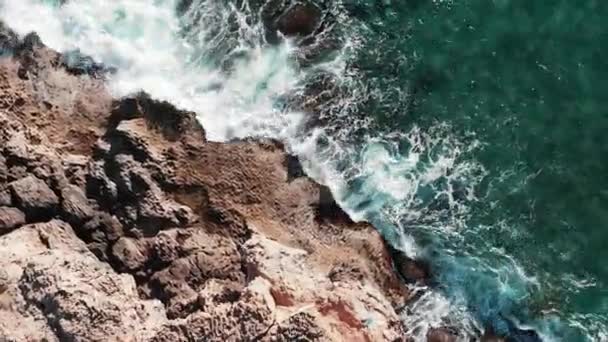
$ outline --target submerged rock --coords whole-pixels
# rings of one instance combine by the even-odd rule
[[[286,10],[277,20],[277,27],[279,31],[285,35],[290,36],[297,35],[304,36],[312,34],[320,25],[323,11],[314,4],[306,2],[307,3],[296,3]]]
[[[427,342],[456,342],[458,337],[457,332],[452,329],[448,328],[434,328],[429,330],[427,334]]]

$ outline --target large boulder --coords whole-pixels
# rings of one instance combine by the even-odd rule
[[[55,215],[59,204],[59,199],[55,193],[51,190],[45,182],[33,176],[28,176],[17,181],[12,182],[9,187],[16,202],[17,207],[24,212],[29,222],[47,220]]]
[[[89,203],[83,191],[79,187],[72,185],[68,185],[60,191],[62,199],[61,206],[61,214],[68,222],[74,225],[82,225],[94,216],[94,210]]]

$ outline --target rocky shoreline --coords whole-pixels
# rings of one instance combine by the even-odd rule
[[[328,191],[304,175],[279,142],[250,140],[219,143],[206,141],[205,132],[193,114],[140,94],[114,100],[101,79],[64,66],[61,55],[45,47],[34,33],[20,39],[4,29],[2,35],[2,50],[12,50],[12,57],[0,57],[0,341],[247,341],[317,341],[406,341],[406,336],[397,312],[411,297],[400,275],[394,272],[391,253],[376,230],[368,224],[352,222],[333,201]]]

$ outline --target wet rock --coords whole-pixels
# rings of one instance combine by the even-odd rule
[[[457,332],[452,329],[448,328],[431,328],[427,334],[427,342],[456,342],[458,337]]]
[[[294,35],[304,36],[312,34],[319,26],[321,22],[322,12],[317,6],[311,3],[297,3],[289,8],[277,21],[277,27],[280,32],[288,36],[296,36]]]
[[[93,217],[94,211],[84,193],[79,187],[73,185],[69,185],[61,190],[61,195],[62,199],[61,204],[61,215],[66,221],[75,226],[83,224]]]
[[[4,55],[11,54],[19,42],[19,39],[16,33],[9,28],[2,22],[0,20],[0,56]]]
[[[501,337],[492,332],[493,331],[488,330],[481,336],[480,341],[483,342],[507,342],[507,340],[503,337]]]
[[[66,71],[74,75],[80,76],[81,75],[88,75],[92,77],[102,77],[108,74],[116,73],[116,68],[107,66],[96,61],[91,57],[83,54],[77,50],[66,52],[60,56],[60,63]]]
[[[26,222],[25,214],[21,211],[19,209],[6,207],[0,207],[0,235],[4,234],[16,228],[25,224]]]
[[[431,274],[430,265],[423,261],[410,258],[403,252],[389,246],[389,250],[394,262],[395,268],[407,283],[415,283],[427,285],[431,282]]]
[[[115,127],[121,121],[139,118],[145,118],[149,125],[153,128],[157,129],[170,141],[174,141],[182,137],[186,131],[195,132],[196,138],[202,141],[206,140],[204,128],[197,121],[195,112],[184,111],[179,109],[169,102],[155,100],[145,93],[142,92],[135,95],[123,98],[114,102],[110,121]]]
[[[319,186],[319,195],[318,202],[316,207],[317,219],[321,221],[324,220],[346,222],[352,222],[349,216],[339,205],[336,201],[330,189],[326,186]]]
[[[53,217],[56,213],[59,203],[59,199],[52,190],[48,187],[46,183],[39,179],[33,176],[29,176],[11,183],[9,187],[16,202],[17,207],[21,209],[26,215],[29,222],[41,221]]]
[[[304,177],[305,173],[301,164],[297,156],[289,155],[287,155],[286,158],[285,162],[287,170],[288,179],[288,183],[298,178]]]

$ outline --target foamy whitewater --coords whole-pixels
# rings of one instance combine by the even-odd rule
[[[484,167],[460,157],[480,147],[473,136],[466,144],[452,136],[448,125],[439,121],[434,129],[424,132],[416,127],[406,132],[372,130],[374,123],[371,117],[355,113],[358,104],[366,99],[382,97],[382,90],[376,89],[347,66],[349,59],[362,44],[365,28],[354,26],[343,35],[341,49],[329,59],[306,67],[298,67],[296,46],[285,38],[278,44],[267,44],[258,14],[245,2],[238,7],[220,1],[198,0],[184,13],[176,13],[177,0],[81,0],[59,5],[58,1],[0,0],[0,16],[5,23],[22,35],[36,31],[47,45],[62,52],[78,51],[118,70],[110,79],[110,85],[117,97],[143,89],[156,98],[169,101],[180,107],[196,112],[210,140],[223,141],[246,137],[271,137],[286,142],[289,149],[300,157],[308,174],[320,182],[328,185],[353,219],[370,221],[397,247],[413,257],[434,258],[439,276],[437,289],[419,288],[420,298],[401,313],[405,326],[416,341],[425,341],[429,327],[454,326],[461,332],[460,340],[466,341],[484,331],[479,319],[503,324],[498,311],[509,307],[510,299],[525,294],[524,289],[535,286],[535,279],[528,277],[523,269],[503,251],[490,248],[482,253],[492,254],[495,264],[490,264],[479,255],[470,258],[454,252],[463,238],[470,204],[478,200],[473,189],[485,176]],[[306,114],[293,110],[286,99],[303,93],[311,77],[320,74],[332,75],[337,83],[338,94],[325,104],[319,115],[328,124],[312,129],[306,128]],[[341,3],[337,1],[332,9],[341,25],[356,25],[340,14]],[[429,247],[420,248],[420,239]]]

